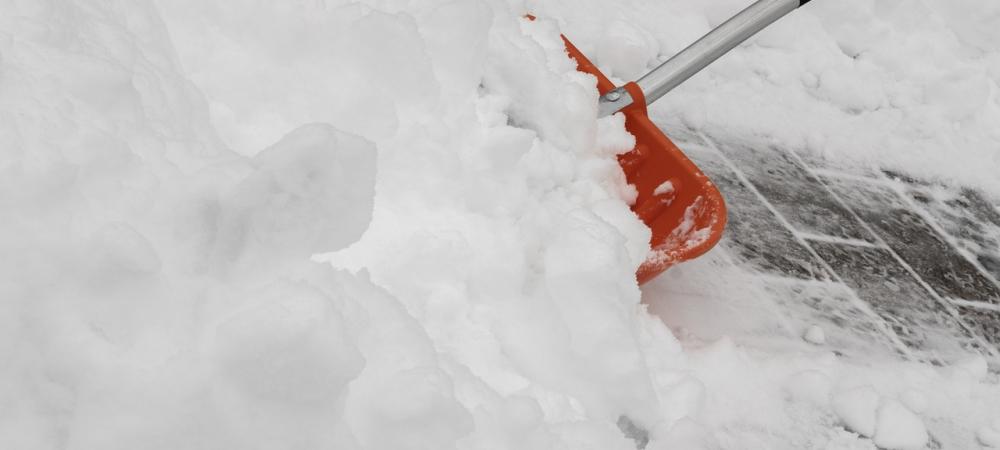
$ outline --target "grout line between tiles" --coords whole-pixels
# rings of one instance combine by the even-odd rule
[[[810,241],[814,241],[859,247],[885,249],[886,248],[878,244],[859,239],[844,238],[826,235],[816,234],[805,232],[800,232],[802,238]]]
[[[949,301],[955,305],[977,309],[982,310],[986,310],[991,311],[1000,312],[1000,305],[992,303],[983,302],[979,301],[971,301],[967,300],[950,298]]]
[[[884,335],[892,342],[903,355],[911,359],[917,359],[909,349],[889,326],[884,319],[877,314],[868,303],[861,299],[857,292],[845,283],[838,273],[813,249],[803,237],[777,209],[759,191],[747,178],[745,174],[718,148],[715,142],[699,131],[700,136],[723,160],[726,165],[735,173],[737,177],[758,199],[771,213],[775,215],[781,224],[790,231],[793,236],[823,266],[836,281],[844,285],[851,294],[850,297],[855,306],[868,315],[881,330]]]
[[[927,222],[929,226],[943,238],[947,244],[955,250],[963,258],[975,267],[980,274],[988,281],[992,283],[1000,291],[1000,282],[975,259],[970,257],[957,243],[957,240],[941,226],[939,222],[927,211],[921,207],[906,194],[903,184],[897,181],[893,181],[891,187],[896,194],[901,197],[907,206]]]
[[[916,272],[911,265],[901,258],[874,229],[871,225],[860,217],[854,209],[835,192],[828,185],[823,179],[813,175],[817,180],[833,197],[839,203],[850,212],[861,225],[876,239],[876,243],[884,247],[897,262],[946,310],[956,321],[964,329],[981,345],[990,351],[994,357],[1000,356],[998,349],[988,342],[963,320],[954,305],[947,301],[922,278]],[[811,173],[812,169],[808,167],[797,153],[787,150],[783,150],[798,162],[807,172]]]

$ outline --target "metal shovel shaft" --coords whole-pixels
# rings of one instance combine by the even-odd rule
[[[636,83],[644,94],[646,104],[649,105],[723,55],[764,28],[810,0],[759,0],[754,3],[713,30],[641,78]],[[621,87],[602,96],[600,110],[602,116],[612,114],[631,104],[632,99]]]

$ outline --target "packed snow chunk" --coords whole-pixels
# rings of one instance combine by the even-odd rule
[[[1000,419],[996,419],[992,424],[980,428],[976,433],[977,440],[984,446],[992,448],[1000,448]]]
[[[375,162],[375,146],[363,138],[343,133],[326,124],[313,124],[300,127],[253,158],[254,172],[234,189],[231,195],[225,200],[220,235],[224,239],[220,256],[224,262],[237,261],[249,265],[265,265],[277,257],[306,259],[321,249],[336,250],[356,241],[367,228],[371,218],[374,196]]]
[[[785,392],[793,399],[817,405],[826,405],[829,401],[832,384],[830,379],[827,375],[815,370],[807,370],[794,375],[785,383]]]
[[[908,389],[900,395],[900,401],[910,410],[916,413],[922,413],[927,410],[929,402],[927,395],[920,391],[915,389]]]
[[[352,325],[356,328],[358,348],[366,362],[364,369],[358,378],[351,383],[346,402],[347,420],[359,442],[369,449],[410,449],[449,448],[455,446],[455,441],[472,431],[470,414],[455,398],[453,380],[442,369],[435,350],[422,324],[409,314],[398,300],[372,283],[364,272],[356,276],[337,271],[333,279],[342,297],[353,299],[364,313],[359,315]]]
[[[652,195],[662,195],[671,194],[675,192],[674,184],[669,180],[664,182],[655,188]]]
[[[225,448],[265,449],[286,446],[305,448],[356,448],[354,436],[344,419],[349,385],[363,370],[365,361],[358,348],[352,313],[348,315],[348,302],[362,300],[339,298],[320,278],[314,282],[300,279],[280,279],[256,288],[230,288],[220,294],[216,305],[232,305],[222,310],[214,330],[208,329],[208,367],[210,371],[211,406],[218,414],[222,435],[227,436]],[[310,265],[292,265],[296,278],[309,271]]]
[[[249,295],[244,301],[246,306],[219,324],[217,328],[214,347],[223,383],[260,402],[323,407],[329,405],[343,395],[346,385],[360,373],[364,365],[364,360],[348,332],[342,316],[334,307],[331,299],[320,290],[302,282],[279,281]]]
[[[568,422],[553,427],[553,433],[559,437],[561,445],[568,449],[581,450],[633,450],[637,448],[635,442],[623,434],[616,425],[590,420]]]
[[[703,382],[691,376],[686,376],[673,385],[668,387],[665,392],[661,393],[663,413],[666,422],[671,423],[687,418],[693,418],[698,417],[704,407],[706,399],[706,388]]]
[[[256,0],[205,1],[199,0],[156,1],[172,31],[181,61],[211,105],[212,121],[225,141],[238,152],[249,155],[277,139],[290,128],[303,123],[320,122],[334,123],[341,129],[374,140],[394,133],[407,110],[428,111],[438,101],[439,87],[418,22],[410,12],[387,11],[356,2],[263,2]],[[483,24],[489,16],[472,18],[472,8],[457,9],[457,14],[469,14],[465,20],[456,19],[450,30],[456,33],[450,46],[442,47],[434,28],[425,29],[435,41],[432,57],[439,59],[444,52],[455,51],[453,58],[464,57],[468,65],[462,70],[475,72],[473,49],[481,48],[485,29],[472,27]],[[439,64],[455,67],[453,62],[441,60]],[[461,80],[461,88],[468,90],[468,80]],[[444,81],[459,83],[455,76]]]
[[[916,449],[923,448],[929,437],[923,421],[915,414],[899,402],[891,399],[886,401],[878,408],[876,431],[873,437],[873,442],[881,448],[892,449]]]
[[[394,373],[386,377],[377,376],[378,387],[376,391],[366,390],[370,398],[358,397],[358,401],[370,402],[369,404],[351,403],[352,414],[363,414],[369,422],[357,425],[359,439],[371,448],[380,450],[445,448],[454,445],[455,441],[473,431],[472,425],[468,411],[454,398],[452,382],[444,372],[436,367],[419,367]]]
[[[674,449],[695,450],[701,450],[713,448],[720,448],[718,442],[713,442],[707,429],[702,425],[690,418],[682,418],[671,425],[666,431],[656,430],[648,447],[645,448],[648,450],[670,450]]]
[[[846,428],[867,437],[875,436],[876,429],[876,414],[880,398],[879,394],[870,386],[862,386],[841,391],[833,392],[830,403],[834,412],[839,418]]]
[[[92,257],[96,266],[105,270],[108,275],[118,277],[111,273],[126,274],[154,274],[160,271],[162,263],[156,251],[150,241],[128,224],[120,222],[105,224],[95,233],[92,239]]]
[[[506,35],[503,39],[490,39],[490,57],[487,62],[482,84],[487,92],[510,98],[509,116],[513,124],[536,131],[546,144],[571,152],[567,155],[590,152],[597,137],[596,117],[598,96],[595,77],[577,71],[575,62],[568,56],[557,29],[548,20],[519,21],[521,36]],[[572,163],[562,165],[571,169]]]
[[[599,118],[597,122],[597,131],[596,144],[599,154],[604,155],[618,155],[632,150],[635,146],[635,136],[627,131],[625,127],[625,118],[624,114],[615,114],[607,117]]]
[[[821,345],[825,344],[826,340],[825,332],[822,328],[817,325],[812,325],[807,329],[803,335],[803,338],[805,341],[815,345]]]
[[[995,98],[997,85],[982,68],[970,68],[960,72],[956,71],[934,82],[925,88],[925,98],[938,106],[943,116],[955,122],[960,122],[973,119],[975,115],[982,113],[984,108],[988,108],[991,99]]]
[[[443,2],[431,2],[437,5],[421,13],[418,22],[419,30],[424,39],[428,55],[433,63],[432,67],[444,94],[459,98],[472,92],[478,87],[487,55],[482,49],[489,38],[490,25],[492,20],[492,12],[487,2],[452,0]]]
[[[610,72],[605,74],[625,80],[634,80],[645,74],[650,63],[654,61],[660,50],[658,41],[648,32],[633,24],[619,20],[615,20],[608,25],[597,46],[596,59],[603,66],[610,68]]]
[[[952,378],[957,381],[960,380],[970,382],[981,382],[988,374],[989,367],[986,359],[981,356],[971,356],[955,362],[949,367]]]

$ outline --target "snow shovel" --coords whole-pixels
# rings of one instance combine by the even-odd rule
[[[578,70],[595,75],[600,93],[599,113],[601,117],[620,112],[624,113],[626,129],[636,137],[635,149],[618,157],[629,182],[637,188],[638,196],[631,209],[652,229],[651,253],[636,273],[639,284],[647,282],[673,265],[703,255],[720,240],[726,221],[726,206],[718,189],[648,117],[647,106],[756,33],[810,0],[759,0],[739,13],[636,81],[617,87],[592,64],[570,41],[563,37],[568,53],[577,61]]]

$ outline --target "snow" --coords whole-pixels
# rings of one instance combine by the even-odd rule
[[[836,393],[832,400],[832,408],[846,428],[867,437],[871,437],[875,435],[877,420],[877,410],[879,402],[879,394],[872,386],[863,386]]]
[[[675,190],[673,183],[670,181],[666,181],[655,188],[652,195],[663,195],[672,194]]]
[[[888,449],[902,449],[921,448],[928,442],[928,435],[922,420],[896,400],[887,400],[879,408],[877,414],[877,427],[874,437],[873,442],[880,447]]]
[[[836,423],[887,448],[907,448],[927,443],[930,423],[946,438],[995,445],[996,382],[983,358],[967,358],[941,368],[893,359],[849,360],[815,346],[757,348],[728,336],[739,324],[669,315],[687,327],[720,331],[689,336],[648,312],[633,274],[648,254],[649,230],[628,210],[636,191],[626,184],[615,157],[634,145],[619,116],[597,120],[594,79],[577,72],[558,35],[565,31],[614,76],[633,77],[742,5],[737,2],[449,1],[82,0],[68,3],[6,0],[0,9],[0,265],[0,449],[317,448],[402,449],[633,449],[641,441],[649,448],[796,448],[871,444]],[[901,2],[854,1],[809,9],[790,18],[677,91],[654,112],[697,126],[799,146],[832,158],[872,160],[942,177],[963,175],[985,187],[994,183],[997,100],[996,32],[987,23],[995,7],[984,1],[928,2],[909,15]],[[684,273],[725,287],[733,279],[694,262]],[[822,345],[821,330],[806,333],[807,341]],[[961,14],[974,7],[987,12],[975,20]],[[726,295],[735,302],[750,294],[735,288]]]
[[[829,401],[830,391],[832,387],[832,382],[828,376],[820,371],[812,370],[808,370],[793,375],[787,382],[785,387],[786,391],[793,400],[808,402],[817,405],[824,405]]]
[[[980,444],[986,447],[995,448],[1000,448],[1000,420],[996,420],[990,425],[985,426],[979,429],[977,433],[977,437]]]
[[[900,396],[900,399],[903,404],[909,410],[919,414],[927,411],[928,401],[927,396],[918,390],[912,389],[904,391]]]
[[[803,335],[803,338],[805,341],[815,345],[822,345],[826,343],[826,336],[824,330],[820,326],[816,325],[812,325],[807,329]]]

